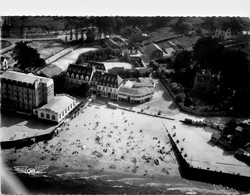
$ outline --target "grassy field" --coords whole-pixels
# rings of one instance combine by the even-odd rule
[[[41,58],[46,59],[62,50],[66,48],[67,48],[68,45],[63,42],[59,40],[48,40],[44,41],[33,41],[28,44],[30,46],[38,50],[39,53]]]

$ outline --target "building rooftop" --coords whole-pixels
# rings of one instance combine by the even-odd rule
[[[67,72],[73,72],[81,74],[91,74],[92,72],[92,67],[87,66],[87,64],[79,65],[74,64],[70,64],[67,70]]]
[[[35,81],[40,80],[45,83],[47,83],[53,81],[52,79],[44,77],[37,76],[32,74],[28,74],[12,71],[7,71],[3,73],[0,78],[2,79],[3,78],[10,80],[19,81],[21,82],[33,84]]]
[[[98,84],[104,86],[111,86],[112,84],[112,87],[118,88],[123,81],[121,77],[115,74],[107,73],[106,72],[104,73],[96,71],[93,76],[92,81],[98,81]]]
[[[71,104],[75,101],[75,98],[72,97],[68,95],[61,94],[61,95],[54,96],[49,102],[40,108],[38,109],[47,109],[55,112],[60,113]]]
[[[134,95],[143,95],[151,93],[154,91],[152,88],[144,87],[136,88],[124,86],[122,86],[120,87],[118,92],[120,93],[124,93]]]
[[[154,51],[159,50],[163,52],[164,53],[162,49],[156,44],[155,43],[151,43],[149,44],[144,47],[140,47],[141,52],[146,54],[150,54]]]
[[[100,62],[91,62],[86,66],[92,67],[93,66],[98,70],[106,71],[106,68],[104,64]]]
[[[104,64],[106,70],[109,71],[110,69],[117,68],[121,68],[123,67],[125,69],[131,69],[133,68],[131,64],[130,63],[122,62],[100,62]]]

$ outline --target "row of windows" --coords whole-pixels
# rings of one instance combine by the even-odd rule
[[[113,89],[104,87],[98,86],[98,89],[101,90],[109,92],[116,92],[116,89]]]
[[[55,120],[55,115],[51,115],[53,116],[50,118],[50,114],[46,114],[46,118],[49,119]],[[44,113],[42,113],[39,115],[43,118],[45,118],[45,117]]]
[[[107,97],[109,96],[109,93],[111,98],[117,98],[117,94],[112,93],[110,94],[110,93],[103,91],[102,90],[101,95]]]
[[[105,83],[99,82],[99,86],[100,85],[106,86],[105,85],[108,87],[115,87],[116,85]]]
[[[147,94],[139,96],[130,95],[119,93],[117,94],[120,96],[127,96],[125,97],[130,96],[132,98],[140,98],[148,96],[152,94],[152,93]]]
[[[60,118],[67,114],[67,111],[68,113],[70,109],[72,109],[75,104],[75,101],[72,106],[72,104],[65,109],[60,115],[59,113],[59,118]]]

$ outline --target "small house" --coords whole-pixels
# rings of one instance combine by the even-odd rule
[[[0,70],[7,70],[8,68],[8,60],[6,59],[9,59],[5,56],[1,56],[1,65]]]
[[[211,137],[211,141],[215,143],[215,144],[219,143],[219,141],[221,137],[221,135],[217,133],[213,133]]]

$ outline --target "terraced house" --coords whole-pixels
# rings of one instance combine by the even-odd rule
[[[28,113],[32,113],[33,108],[38,107],[47,103],[54,97],[54,84],[53,79],[42,77],[36,76],[32,74],[26,74],[18,72],[11,71],[7,71],[2,74],[0,78],[1,82],[1,105],[2,109],[24,112]]]
[[[94,67],[95,72],[96,71],[105,72],[107,71],[105,66],[104,63],[96,62],[88,62],[90,63],[86,66],[90,67]]]
[[[118,90],[121,85],[122,85],[123,81],[121,77],[115,74],[99,72],[95,72],[95,73],[93,77],[92,84],[96,85],[96,94],[101,96],[103,97],[107,97],[113,99],[118,99]]]
[[[78,65],[72,64],[68,67],[66,75],[66,79],[69,84],[78,85],[82,85],[80,84],[86,83],[90,84],[91,78],[92,80],[93,72],[93,67],[90,67],[86,65],[88,64],[82,65]]]

